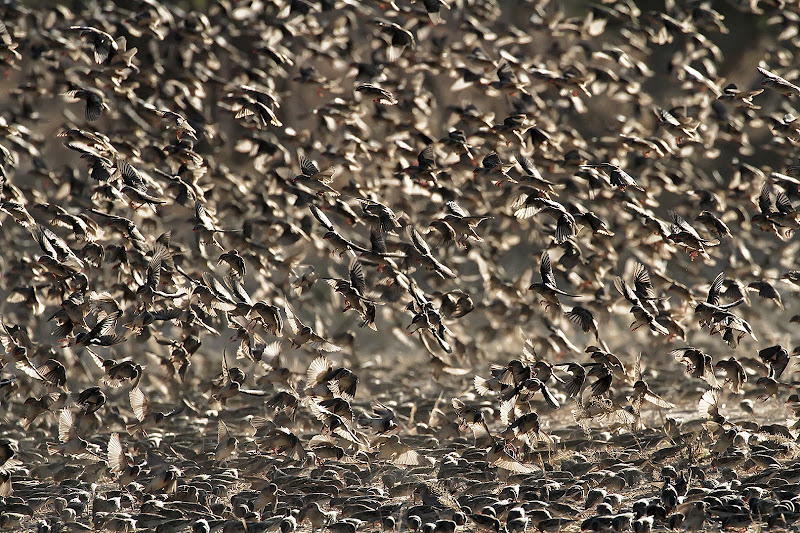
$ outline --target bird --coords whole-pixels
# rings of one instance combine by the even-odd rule
[[[110,110],[109,106],[106,102],[103,94],[100,90],[93,88],[81,88],[77,89],[73,89],[62,94],[76,101],[81,100],[85,101],[85,119],[89,122],[94,122],[100,118],[104,110]]]
[[[548,307],[553,306],[560,309],[559,296],[576,297],[557,288],[555,277],[553,273],[548,251],[544,251],[541,256],[540,261],[540,273],[542,281],[530,285],[529,290],[533,290],[542,297],[540,304]]]
[[[690,376],[704,380],[713,388],[717,388],[719,385],[713,370],[714,366],[712,356],[693,346],[685,346],[687,347],[677,348],[670,351],[670,354],[674,356],[677,360],[685,363],[687,367],[686,371]]]
[[[73,456],[95,460],[100,460],[99,451],[99,446],[89,442],[78,435],[75,426],[75,419],[74,415],[70,409],[65,408],[61,410],[58,421],[58,437],[60,442],[56,443],[50,442],[47,443],[47,450],[50,455],[57,455]]]
[[[646,401],[658,407],[669,409],[674,408],[675,404],[665,400],[652,392],[643,380],[639,379],[633,385],[634,392],[631,401],[634,405],[634,410],[638,411],[637,406],[641,406],[642,402]]]
[[[398,102],[391,92],[387,90],[370,83],[365,83],[357,86],[355,90],[356,92],[363,93],[368,97],[372,97],[374,102],[386,105],[397,105]]]
[[[493,178],[496,180],[504,180],[508,179],[507,172],[515,166],[515,163],[503,163],[496,152],[492,152],[483,157],[481,164],[472,171],[476,176],[480,175],[486,177]]]
[[[718,361],[713,367],[723,370],[726,374],[726,378],[725,383],[730,385],[731,389],[734,394],[740,394],[742,391],[742,384],[748,380],[747,375],[741,363],[733,356],[727,358],[729,359]]]
[[[368,428],[377,433],[382,434],[393,430],[398,427],[395,421],[395,413],[391,408],[387,407],[380,403],[376,403],[371,407],[374,414],[362,413],[358,418],[358,422],[359,426]]]
[[[763,280],[754,281],[747,285],[747,290],[758,292],[758,295],[762,298],[773,300],[780,309],[785,309],[780,294],[767,280]]]
[[[609,163],[599,163],[595,164],[585,165],[581,168],[597,168],[608,172],[611,185],[618,187],[623,192],[628,186],[634,188],[640,191],[645,191],[642,187],[637,184],[633,177],[616,165]]]
[[[238,445],[238,439],[232,435],[222,419],[218,420],[217,439],[217,444],[214,453],[214,459],[221,462],[226,460],[235,452]]]
[[[800,95],[800,88],[778,75],[771,72],[765,68],[758,66],[757,70],[764,78],[761,83],[761,85],[784,96]]]
[[[179,142],[184,135],[197,141],[197,132],[181,114],[173,111],[164,109],[155,111],[161,118],[166,119],[169,128],[176,130],[176,134]]]

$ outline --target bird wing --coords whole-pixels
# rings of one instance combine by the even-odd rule
[[[359,295],[365,295],[367,287],[362,265],[360,261],[356,258],[353,258],[349,267],[349,272],[350,282]]]
[[[621,277],[617,276],[614,281],[615,287],[620,294],[630,303],[635,306],[640,305],[639,299],[633,291]]]
[[[699,235],[693,227],[684,219],[679,215],[673,211],[670,211],[670,215],[673,223],[675,227],[677,227],[679,231],[687,232],[694,237],[699,240],[701,240]]]
[[[306,373],[307,382],[312,386],[319,383],[320,378],[332,370],[332,363],[325,355],[321,355],[312,361]]]
[[[446,202],[446,208],[449,213],[456,216],[461,218],[469,216],[467,212],[453,200]]]
[[[553,273],[551,264],[548,252],[545,250],[542,254],[540,261],[540,272],[543,284],[551,288],[556,288],[556,281]]]
[[[226,425],[222,419],[218,419],[217,436],[217,443],[219,444],[228,439],[230,435],[229,431]]]
[[[111,473],[117,473],[121,472],[126,463],[124,454],[118,433],[114,432],[109,438],[107,449],[107,459]]]
[[[761,187],[758,199],[758,205],[760,210],[763,215],[768,215],[772,214],[772,188],[766,181]]]
[[[150,404],[144,395],[144,394],[137,386],[129,391],[129,398],[131,406],[135,416],[140,422],[143,421],[149,412],[150,408]]]
[[[435,158],[434,150],[432,145],[427,145],[418,155],[418,164],[420,167],[429,168],[434,167],[436,163]]]
[[[482,162],[482,166],[486,169],[491,169],[497,166],[503,164],[496,152],[492,152],[483,158]]]
[[[722,287],[724,279],[724,272],[720,272],[712,282],[707,297],[706,302],[712,305],[716,306],[719,304],[720,294]]]
[[[656,296],[652,284],[649,273],[644,265],[637,263],[634,274],[634,281],[635,291],[640,298],[649,299],[654,299]]]
[[[496,466],[508,471],[521,474],[528,474],[533,473],[536,469],[531,465],[527,465],[519,462],[504,454],[501,454],[498,458],[493,461],[491,465]]]
[[[424,240],[417,230],[413,226],[409,224],[407,227],[407,231],[408,235],[417,251],[426,256],[431,256],[431,250],[428,244]]]
[[[285,312],[287,316],[287,320],[291,328],[294,335],[297,335],[303,325],[295,315],[292,310],[291,306],[287,300],[284,306]]]
[[[657,395],[650,392],[644,393],[644,399],[653,404],[661,408],[670,409],[676,406],[672,403],[667,401]]]
[[[320,171],[314,162],[310,159],[302,155],[299,159],[302,174],[309,177],[316,176]]]
[[[63,443],[68,442],[74,435],[74,430],[73,426],[74,422],[74,417],[70,409],[65,408],[60,412],[58,430],[59,440]]]

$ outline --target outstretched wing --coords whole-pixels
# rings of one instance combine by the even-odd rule
[[[149,412],[150,408],[150,404],[142,391],[137,387],[130,390],[129,397],[130,403],[135,416],[140,422],[143,421]]]
[[[643,299],[651,300],[656,298],[655,291],[654,291],[649,273],[643,264],[637,263],[634,274],[634,285],[636,294]]]
[[[708,303],[715,306],[719,305],[720,298],[720,294],[722,287],[724,279],[724,272],[720,272],[713,281],[709,289],[708,295],[706,301]]]
[[[543,284],[549,287],[554,288],[556,287],[556,282],[555,277],[553,273],[551,264],[548,252],[545,250],[542,254],[540,262],[540,272]]]
[[[310,159],[302,155],[299,160],[302,174],[309,177],[314,176],[320,172],[318,168],[314,162]]]

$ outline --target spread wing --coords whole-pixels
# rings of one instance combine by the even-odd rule
[[[119,436],[119,434],[115,432],[110,435],[107,450],[107,459],[111,473],[117,473],[121,472],[126,463],[125,458]]]
[[[142,391],[137,387],[130,390],[129,397],[130,403],[135,416],[140,422],[143,421],[149,412],[150,408],[150,404]]]
[[[543,251],[540,262],[540,272],[543,284],[547,286],[552,288],[556,287],[556,281],[553,273],[548,251]]]

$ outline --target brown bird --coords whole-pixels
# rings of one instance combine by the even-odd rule
[[[761,83],[762,86],[786,96],[800,95],[800,87],[791,83],[777,74],[775,74],[764,68],[759,66],[757,69],[760,74],[765,78]]]
[[[214,451],[214,459],[217,461],[224,461],[230,457],[235,452],[238,445],[238,439],[232,435],[222,419],[218,420],[217,437],[217,444]]]
[[[759,297],[767,299],[773,300],[779,308],[783,310],[784,306],[780,295],[774,287],[766,280],[762,280],[749,283],[746,289],[754,292],[758,292]]]
[[[560,303],[558,297],[560,295],[571,297],[576,297],[563,291],[556,286],[556,281],[552,269],[548,252],[544,251],[541,256],[540,263],[540,273],[542,282],[534,283],[529,286],[529,290],[533,290],[543,298],[539,303],[547,308],[553,306],[560,309]]]
[[[639,412],[642,404],[645,401],[664,409],[671,409],[675,407],[675,404],[667,401],[652,392],[643,380],[639,379],[633,384],[633,394],[631,400],[635,412]]]
[[[307,457],[307,453],[299,438],[287,428],[279,427],[266,419],[254,417],[252,423],[257,431],[255,437],[260,449],[271,450],[281,453],[285,453],[290,458],[296,461],[304,462]]]
[[[110,472],[117,477],[117,480],[121,486],[126,486],[137,479],[142,472],[142,468],[145,464],[135,464],[132,456],[124,450],[118,433],[112,433],[109,439],[107,450],[107,460]]]
[[[313,328],[302,323],[296,316],[287,301],[285,309],[288,321],[295,336],[291,340],[292,347],[297,348],[306,344],[314,350],[328,352],[336,352],[341,351],[341,347],[330,342],[315,332]]]
[[[355,91],[365,94],[368,97],[373,98],[374,103],[379,103],[385,105],[396,105],[398,102],[391,92],[387,90],[370,83],[364,83],[356,87]]]
[[[349,369],[342,367],[335,368],[330,360],[326,356],[322,355],[312,361],[306,373],[306,394],[312,396],[320,398],[339,397],[351,400],[355,397],[359,381],[358,377]]]
[[[74,415],[70,410],[65,408],[60,412],[58,428],[59,443],[47,442],[47,447],[49,455],[54,455],[58,454],[72,456],[83,459],[100,460],[99,452],[99,448],[96,444],[90,443],[77,435]]]
[[[726,374],[725,384],[729,384],[733,393],[739,395],[742,391],[742,384],[747,381],[747,374],[741,364],[733,355],[726,360],[722,360],[716,363],[713,367],[724,371]]]
[[[692,346],[687,346],[671,350],[670,354],[674,356],[677,361],[685,363],[687,366],[686,372],[691,376],[706,381],[711,387],[715,388],[720,387],[713,372],[712,357],[708,354],[699,349]]]

